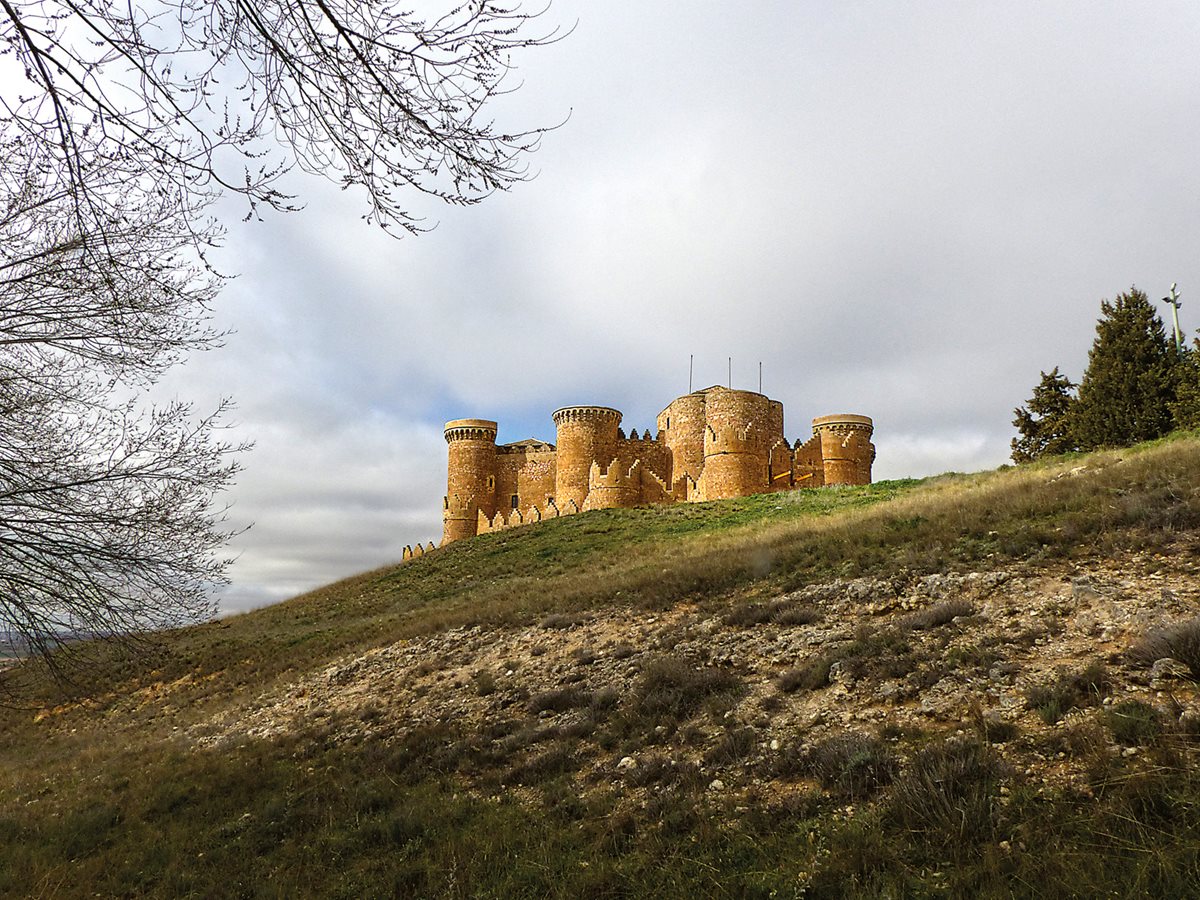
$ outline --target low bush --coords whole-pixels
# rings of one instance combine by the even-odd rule
[[[1129,745],[1143,745],[1149,743],[1163,731],[1162,717],[1153,706],[1138,700],[1125,700],[1105,709],[1103,718],[1118,743]]]
[[[690,661],[680,657],[661,657],[647,663],[634,687],[632,700],[633,712],[643,719],[680,721],[696,713],[705,703],[714,699],[732,699],[744,693],[745,685],[737,675],[727,670],[713,667],[694,667]]]
[[[1055,724],[1071,709],[1095,704],[1110,692],[1111,686],[1103,663],[1095,661],[1079,672],[1063,672],[1052,680],[1029,688],[1026,698],[1027,708],[1034,710],[1046,724]]]
[[[931,607],[913,613],[902,620],[902,625],[913,630],[927,630],[947,625],[956,618],[974,615],[975,607],[971,602],[963,599],[955,599],[941,602]]]
[[[801,759],[801,767],[818,779],[823,787],[838,796],[850,799],[860,799],[870,796],[883,786],[891,782],[896,770],[896,759],[883,741],[876,737],[856,732],[851,732],[827,739],[811,748]]]
[[[819,653],[807,659],[799,665],[783,672],[776,680],[776,686],[780,692],[787,693],[816,690],[828,685],[830,669],[836,658],[826,653]]]
[[[535,714],[545,711],[560,712],[589,705],[593,699],[591,694],[576,686],[569,686],[563,688],[553,689],[536,694],[530,698],[526,705],[528,712]]]
[[[1001,770],[994,754],[985,742],[970,738],[953,738],[920,751],[910,762],[902,776],[896,780],[888,806],[889,818],[921,841],[956,859],[961,857],[983,842],[994,838],[996,813],[995,800]]]
[[[1200,616],[1173,625],[1155,629],[1134,644],[1129,653],[1131,661],[1143,665],[1151,665],[1159,659],[1170,657],[1186,664],[1194,680],[1200,680]]]

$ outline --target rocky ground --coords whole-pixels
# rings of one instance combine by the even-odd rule
[[[203,746],[262,739],[323,724],[336,740],[402,741],[416,731],[442,728],[455,735],[480,735],[504,747],[506,765],[542,752],[549,741],[569,741],[572,753],[584,760],[575,775],[581,784],[626,780],[647,766],[688,765],[712,792],[759,789],[793,771],[780,761],[848,733],[886,744],[968,732],[986,735],[1011,772],[1045,782],[1084,783],[1090,757],[1136,756],[1140,749],[1114,715],[1150,716],[1161,727],[1200,731],[1200,692],[1185,664],[1171,659],[1132,659],[1130,651],[1155,629],[1188,620],[1200,611],[1200,585],[1192,560],[1133,553],[1123,557],[1035,571],[1000,570],[886,582],[861,578],[820,584],[751,607],[682,606],[656,614],[618,606],[609,611],[550,617],[537,626],[507,629],[464,628],[409,640],[340,661],[274,694],[189,728],[186,739]],[[698,682],[696,703],[664,707],[657,722],[648,698],[671,665],[717,680]],[[631,739],[629,725],[619,734],[605,724],[642,703],[644,730]]]

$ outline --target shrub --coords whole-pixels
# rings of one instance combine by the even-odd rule
[[[1114,739],[1119,743],[1127,745],[1139,745],[1148,743],[1162,732],[1163,722],[1158,712],[1150,705],[1137,700],[1127,700],[1116,704],[1104,711],[1104,720],[1112,732]]]
[[[592,695],[576,686],[554,689],[538,693],[528,700],[526,707],[531,714],[535,714],[545,711],[562,712],[570,709],[582,707],[588,705],[592,699]]]
[[[1055,724],[1071,709],[1092,704],[1108,693],[1111,687],[1103,663],[1094,662],[1078,673],[1063,672],[1051,681],[1031,687],[1027,692],[1027,707],[1035,711],[1046,724]]]
[[[929,608],[913,613],[901,621],[904,626],[914,630],[927,630],[943,626],[951,622],[954,618],[974,615],[975,607],[971,602],[961,599],[942,601]]]
[[[895,784],[888,811],[894,821],[929,844],[957,857],[980,843],[993,837],[995,829],[995,794],[1000,772],[997,760],[987,744],[977,739],[953,738],[920,751]]]
[[[800,691],[808,691],[820,689],[829,683],[829,673],[834,659],[830,654],[822,653],[807,659],[798,666],[785,671],[776,680],[777,689],[784,693],[794,693]]]
[[[590,619],[585,613],[574,612],[576,613],[554,613],[547,616],[541,621],[540,626],[544,629],[566,629],[583,624]]]
[[[757,741],[757,735],[754,729],[745,726],[727,729],[721,738],[704,756],[704,763],[709,766],[726,766],[739,762],[747,757],[754,748]]]
[[[1130,649],[1129,656],[1133,662],[1143,665],[1151,665],[1160,658],[1171,657],[1185,664],[1194,679],[1200,680],[1200,616],[1176,624],[1156,629],[1145,636]]]
[[[741,604],[734,607],[721,618],[724,625],[745,627],[769,623],[792,626],[810,624],[820,619],[820,613],[812,607],[786,600],[777,600],[770,603],[757,603]]]
[[[633,704],[635,712],[643,718],[681,720],[695,713],[708,700],[721,697],[730,698],[738,696],[746,690],[743,682],[732,672],[712,667],[695,668],[687,660],[680,657],[662,657],[647,663],[633,691]]]
[[[820,781],[823,787],[840,796],[853,799],[867,797],[892,780],[896,769],[896,762],[892,753],[879,738],[855,732],[851,732],[830,738],[814,746],[802,759],[801,766]]]

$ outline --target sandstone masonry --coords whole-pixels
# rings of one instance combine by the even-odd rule
[[[556,444],[531,439],[497,446],[497,422],[481,419],[458,419],[445,424],[445,437],[449,447],[447,493],[443,502],[444,530],[442,544],[496,530],[586,510],[664,503],[714,500],[765,492],[843,484],[869,484],[875,453],[872,419],[851,413],[814,418],[812,438],[790,445],[784,435],[783,404],[758,393],[715,386],[679,397],[657,416],[657,435],[622,432],[620,411],[604,406],[570,406],[554,412]],[[406,557],[423,552],[406,550]]]

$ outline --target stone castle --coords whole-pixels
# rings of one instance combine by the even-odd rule
[[[554,412],[556,444],[530,439],[497,446],[497,422],[480,419],[460,419],[446,423],[444,434],[449,448],[447,492],[443,502],[443,545],[479,534],[586,510],[730,498],[765,492],[832,485],[869,485],[875,453],[872,419],[851,413],[814,418],[812,438],[791,446],[784,435],[783,404],[760,393],[715,386],[678,397],[657,416],[657,435],[622,432],[620,411],[604,406],[570,406]],[[406,548],[406,558],[433,548]]]

